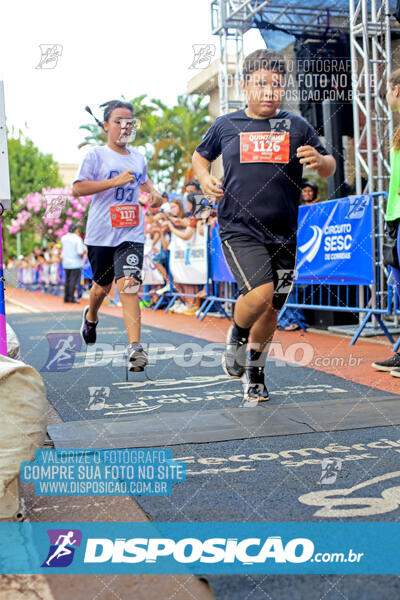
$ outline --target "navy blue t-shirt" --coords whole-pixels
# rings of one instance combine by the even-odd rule
[[[264,243],[295,244],[296,239],[298,208],[300,197],[303,166],[295,156],[298,146],[311,145],[322,155],[328,154],[312,126],[301,116],[282,110],[273,118],[265,119],[256,119],[248,117],[243,109],[219,117],[212,125],[196,150],[202,156],[212,162],[222,153],[224,172],[223,184],[224,196],[218,203],[218,218],[222,240],[241,235],[247,235]],[[283,157],[283,162],[241,162],[241,158],[246,160],[249,136],[242,135],[242,156],[241,152],[241,134],[250,134],[254,132],[276,132],[279,140],[279,133],[286,133],[287,155]],[[257,150],[262,143],[264,148],[272,142],[255,141]]]

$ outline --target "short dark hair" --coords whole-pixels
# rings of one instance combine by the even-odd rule
[[[71,224],[68,231],[71,233],[73,233],[78,229],[78,225],[76,224]]]
[[[197,190],[201,191],[201,187],[199,183],[196,180],[192,179],[185,183],[185,188],[191,185],[195,187],[196,187]]]
[[[132,112],[132,115],[134,112],[133,107],[130,103],[117,100],[112,100],[104,103],[100,105],[100,108],[104,108],[103,121],[108,122],[110,118],[112,111],[118,108],[126,108]]]
[[[317,184],[314,182],[310,180],[304,180],[305,179],[302,180],[301,189],[303,189],[306,187],[310,187],[313,191],[316,197],[318,194],[319,189]]]
[[[247,83],[252,73],[262,69],[276,72],[285,75],[286,73],[286,63],[283,55],[273,50],[265,49],[261,49],[253,52],[246,57],[243,64],[243,80]]]

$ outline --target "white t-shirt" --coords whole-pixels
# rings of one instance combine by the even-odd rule
[[[115,247],[126,241],[144,243],[144,216],[138,199],[140,185],[147,181],[147,168],[144,156],[133,148],[127,148],[130,154],[124,155],[120,154],[107,146],[98,146],[89,150],[80,167],[74,182],[81,181],[104,181],[114,177],[125,170],[132,170],[136,181],[123,186],[110,189],[93,195],[90,206],[86,231],[85,244],[97,246]],[[114,205],[123,205],[121,204],[139,205],[140,222],[138,226],[130,227],[112,228],[111,224],[110,207]]]
[[[84,245],[82,240],[80,236],[74,233],[68,233],[61,237],[62,251],[62,261],[64,269],[77,269],[82,267],[83,261],[83,256],[78,256],[84,254]]]

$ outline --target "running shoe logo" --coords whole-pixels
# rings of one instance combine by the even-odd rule
[[[75,548],[80,546],[82,538],[82,533],[80,530],[56,529],[47,530],[48,537],[49,535],[50,546],[47,557],[41,566],[57,568],[70,566],[74,558]]]
[[[311,229],[313,230],[313,234],[311,238],[305,243],[299,247],[300,252],[304,253],[308,252],[304,259],[309,263],[313,261],[318,252],[321,245],[322,240],[323,230],[319,226],[315,225],[310,225]]]

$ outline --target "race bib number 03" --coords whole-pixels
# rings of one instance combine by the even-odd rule
[[[288,163],[290,147],[289,142],[289,132],[255,132],[251,133],[247,132],[240,134],[240,163],[257,163],[261,162],[274,163]]]
[[[111,206],[110,208],[111,224],[113,228],[128,227],[133,227],[139,225],[139,205],[129,205],[126,204],[122,205]]]

